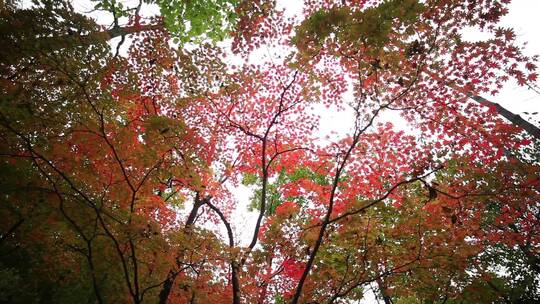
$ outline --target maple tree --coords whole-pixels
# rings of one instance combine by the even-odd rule
[[[386,303],[519,303],[539,300],[540,248],[540,174],[538,128],[479,94],[495,93],[512,77],[522,86],[536,81],[536,57],[525,56],[512,30],[497,27],[510,1],[474,0],[305,1],[302,17],[290,18],[271,1],[140,1],[133,7],[109,1],[93,1],[97,9],[113,17],[109,29],[62,1],[38,1],[29,9],[2,9],[0,35],[7,46],[0,51],[0,216],[7,220],[0,222],[0,301],[12,303],[52,302],[205,303],[348,303],[364,299],[369,287]],[[319,124],[328,111],[348,113],[350,130],[322,137]],[[464,28],[479,28],[491,38],[471,43],[460,36]],[[403,129],[385,120],[387,113],[398,112],[406,125]],[[159,8],[160,16],[144,16],[143,11],[154,4]],[[251,192],[249,206],[239,201],[239,191]],[[238,213],[253,217],[253,226],[237,221]],[[261,50],[280,54],[266,59]],[[118,45],[108,43],[114,37],[123,37]],[[125,43],[128,51],[122,55],[118,49]]]

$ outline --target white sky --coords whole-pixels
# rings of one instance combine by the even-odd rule
[[[501,24],[506,27],[513,27],[520,43],[528,42],[525,51],[525,55],[533,55],[540,54],[540,19],[538,13],[540,10],[540,1],[536,0],[514,0],[509,7],[509,14],[502,18]],[[483,96],[493,101],[499,103],[511,111],[515,114],[520,114],[524,118],[532,122],[528,117],[521,114],[523,112],[540,112],[540,94],[534,92],[526,87],[518,86],[515,81],[509,81],[497,96]],[[532,119],[538,121],[540,118],[538,115]],[[535,84],[539,85],[540,81]]]

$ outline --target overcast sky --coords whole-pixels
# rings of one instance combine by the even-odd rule
[[[540,1],[536,0],[514,0],[510,6],[509,14],[502,19],[502,25],[514,28],[519,42],[528,42],[525,54],[532,55],[540,54],[540,18],[538,14],[540,11]],[[520,87],[514,82],[509,82],[504,88],[499,95],[495,96],[492,101],[498,102],[516,114],[520,114],[525,111],[528,112],[540,112],[540,94],[534,92],[524,87]],[[540,118],[538,115],[534,118],[537,122]],[[530,118],[525,115],[524,118]],[[540,82],[536,82],[538,86]]]

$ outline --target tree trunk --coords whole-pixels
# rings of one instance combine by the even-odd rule
[[[156,24],[137,25],[122,27],[115,27],[108,30],[92,32],[87,35],[64,35],[60,36],[39,38],[37,42],[41,45],[53,45],[57,48],[63,48],[84,45],[89,45],[101,41],[108,41],[114,38],[146,31],[159,30],[163,29],[163,23],[158,23]]]
[[[197,213],[202,206],[207,203],[210,197],[206,197],[201,200],[199,193],[197,193],[195,198],[193,207],[188,217],[185,224],[184,229],[189,236],[192,232],[192,229],[195,222]],[[159,304],[166,304],[169,296],[172,290],[173,285],[175,280],[179,273],[172,268],[169,272],[161,290],[159,294]],[[176,258],[180,260],[184,258],[182,253]]]
[[[534,125],[508,110],[499,104],[488,100],[476,94],[470,90],[467,90],[457,85],[444,80],[439,76],[432,72],[427,72],[432,78],[443,83],[447,86],[456,91],[465,95],[480,104],[487,107],[494,108],[498,114],[509,120],[513,124],[520,127],[536,139],[540,139],[540,129]]]
[[[481,104],[489,107],[493,107],[496,109],[497,113],[509,120],[513,124],[518,126],[525,130],[529,134],[537,139],[540,139],[540,129],[522,118],[518,115],[511,112],[497,103],[488,100],[480,96],[467,92],[466,95],[470,98]]]
[[[378,286],[379,291],[385,304],[393,304],[393,301],[392,301],[390,296],[388,295],[387,288],[382,278],[378,278],[376,281]]]

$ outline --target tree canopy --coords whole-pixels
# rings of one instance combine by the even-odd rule
[[[510,81],[536,89],[538,58],[527,55],[512,29],[499,26],[500,19],[508,12],[509,0],[444,0],[304,1],[302,13],[292,17],[273,0],[92,1],[92,11],[82,11],[69,1],[36,0],[24,6],[12,1],[0,5],[0,218],[0,303],[358,303],[371,294],[385,303],[538,303],[540,292],[540,128],[488,98]],[[482,31],[488,38],[470,42],[462,36],[465,30]],[[332,115],[342,117],[324,124]]]

